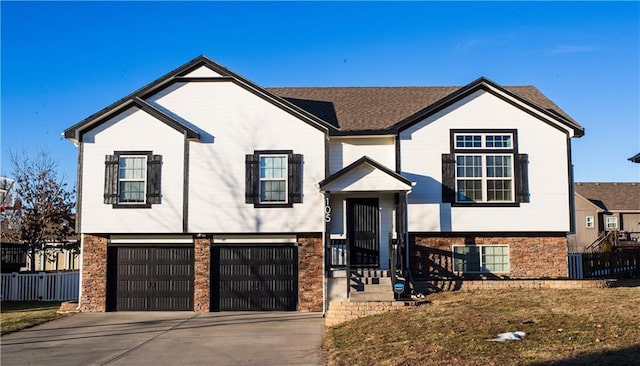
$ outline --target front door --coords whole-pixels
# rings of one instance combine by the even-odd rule
[[[353,198],[347,200],[347,237],[349,248],[349,259],[351,267],[379,267],[379,206],[377,198]]]

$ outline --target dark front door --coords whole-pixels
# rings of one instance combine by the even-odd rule
[[[294,246],[263,245],[213,246],[212,251],[212,257],[211,280],[212,286],[211,307],[212,311],[230,311],[234,310],[245,311],[257,310],[262,311],[297,311],[298,283],[298,248]]]
[[[109,281],[107,298],[109,303],[108,310],[125,311],[188,311],[193,310],[193,268],[194,264],[193,247],[139,246],[125,247],[109,247]]]
[[[363,267],[379,267],[379,207],[377,198],[355,198],[353,199],[347,199],[347,237],[349,248],[349,256],[350,266]]]

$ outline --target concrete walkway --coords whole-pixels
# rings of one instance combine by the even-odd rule
[[[321,343],[324,326],[323,319],[319,313],[274,312],[234,312],[212,313],[170,312],[125,312],[121,313],[80,313],[35,327],[3,336],[1,340],[1,366],[24,365],[72,366],[77,365],[302,365],[316,366],[324,364]]]

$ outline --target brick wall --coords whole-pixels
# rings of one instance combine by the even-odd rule
[[[458,275],[453,273],[452,252],[452,245],[470,245],[505,244],[509,246],[510,264],[510,272],[505,274],[497,274],[501,277],[518,278],[567,278],[567,241],[565,236],[488,236],[474,235],[441,237],[415,234],[410,236],[411,255],[410,259],[412,272],[418,277],[452,278]]]
[[[106,308],[107,267],[107,238],[89,234],[83,234],[82,239],[82,248],[81,252],[82,258],[82,286],[80,303],[81,307],[80,310],[88,312],[104,312]]]
[[[300,234],[297,239],[298,243],[299,266],[298,285],[299,289],[298,300],[298,309],[302,312],[321,312],[323,305],[323,285],[322,262],[322,254],[323,246],[321,234]]]
[[[194,312],[210,312],[210,279],[211,257],[211,247],[210,240],[206,238],[196,238],[194,242]]]

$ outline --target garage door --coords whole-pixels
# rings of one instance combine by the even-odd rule
[[[297,277],[298,269],[298,262],[297,247],[291,246],[273,246],[213,246],[212,251],[212,300],[211,307],[212,311],[227,311],[234,310],[243,311],[250,310],[273,311],[295,311],[297,307],[298,285]]]
[[[109,248],[108,301],[108,310],[125,311],[188,311],[193,310],[193,247],[143,246],[129,247],[118,246]]]

